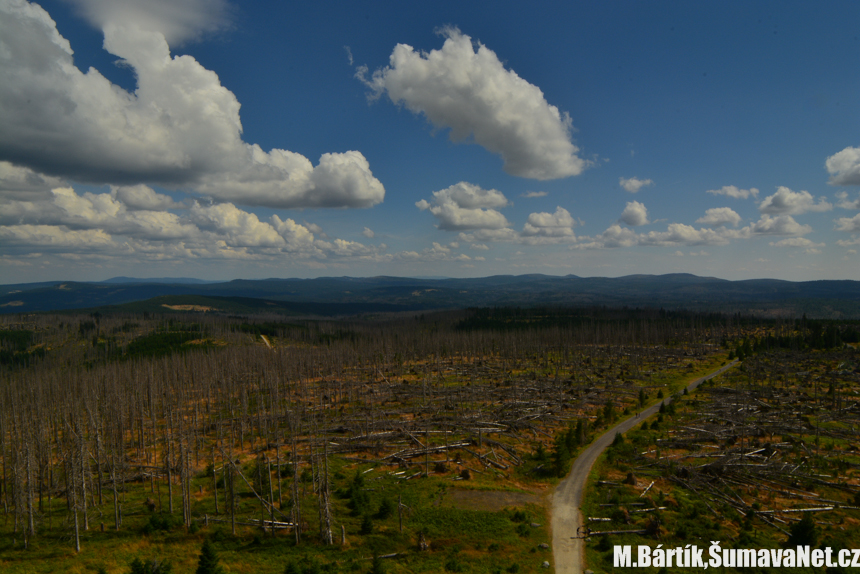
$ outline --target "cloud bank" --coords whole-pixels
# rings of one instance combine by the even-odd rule
[[[769,245],[776,247],[781,247],[798,248],[803,249],[805,253],[812,254],[817,254],[821,253],[820,248],[826,245],[823,243],[815,243],[805,238],[791,238],[785,239],[775,242],[770,242]]]
[[[638,233],[631,229],[622,226],[621,222],[630,225],[647,218],[645,207],[637,202],[629,202],[619,222],[609,226],[606,230],[595,236],[578,238],[576,244],[571,246],[574,249],[589,249],[620,248],[638,246],[694,246],[709,245],[716,246],[729,244],[732,240],[747,239],[758,235],[762,236],[771,235],[797,237],[812,232],[812,227],[798,223],[789,215],[772,216],[764,213],[758,221],[739,229],[728,228],[727,225],[737,226],[741,219],[737,213],[728,208],[714,208],[707,210],[705,215],[696,222],[707,227],[698,228],[682,223],[670,223],[665,231],[650,231],[646,233]],[[780,242],[779,246],[791,244]]]
[[[108,193],[79,193],[70,186],[51,190],[51,199],[32,201],[10,201],[0,204],[0,236],[6,248],[30,251],[36,248],[66,257],[93,256],[138,261],[186,261],[204,259],[240,259],[258,261],[310,260],[321,262],[341,259],[382,261],[390,260],[385,244],[374,246],[341,239],[325,240],[315,237],[318,226],[311,224],[304,225],[273,215],[265,220],[230,203],[208,205],[195,201],[189,206],[179,204],[145,186],[114,188]]]

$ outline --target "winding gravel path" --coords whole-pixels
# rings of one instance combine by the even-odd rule
[[[642,420],[659,411],[660,403],[656,403],[638,414],[614,426],[592,442],[573,462],[571,471],[567,477],[559,483],[552,495],[551,525],[552,531],[553,553],[556,574],[579,574],[583,572],[584,545],[582,539],[574,538],[581,523],[579,508],[587,478],[592,466],[598,457],[613,441],[616,433],[625,433]],[[734,361],[696,380],[688,385],[687,390],[691,391],[704,382],[735,365],[737,361]],[[665,399],[666,404],[671,403],[670,397]]]

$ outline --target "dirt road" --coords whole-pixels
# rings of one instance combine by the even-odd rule
[[[613,441],[616,433],[625,433],[635,425],[658,411],[661,403],[657,403],[628,419],[618,424],[593,441],[591,445],[577,457],[568,476],[558,485],[552,496],[552,513],[551,524],[553,540],[553,553],[556,574],[579,574],[583,572],[584,545],[583,540],[574,538],[581,523],[579,508],[581,502],[586,481],[591,468],[598,457]],[[691,391],[703,382],[723,372],[734,365],[738,361],[734,361],[688,385],[687,390]],[[670,403],[672,398],[666,398],[665,403]]]

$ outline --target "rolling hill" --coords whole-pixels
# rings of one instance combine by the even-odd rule
[[[127,310],[179,310],[183,306],[207,307],[213,311],[240,313],[270,312],[321,316],[488,306],[590,306],[594,305],[663,308],[790,317],[804,315],[821,318],[860,318],[860,282],[844,280],[794,282],[770,279],[735,281],[685,274],[637,275],[615,278],[535,275],[507,275],[462,279],[426,279],[395,277],[325,277],[313,279],[291,279],[237,280],[215,283],[188,280],[116,278],[107,282],[51,282],[0,286],[0,313],[24,313],[122,306]]]

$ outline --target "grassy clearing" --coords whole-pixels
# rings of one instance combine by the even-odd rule
[[[498,477],[482,476],[474,480],[454,482],[456,464],[449,472],[406,481],[391,474],[398,469],[333,459],[332,502],[336,545],[328,547],[318,544],[313,485],[304,483],[302,500],[309,522],[301,544],[297,546],[292,532],[278,531],[274,536],[255,527],[240,526],[233,537],[227,514],[215,515],[211,494],[211,478],[196,478],[191,482],[197,495],[193,510],[196,516],[207,515],[227,522],[210,521],[207,527],[198,518],[190,532],[182,526],[180,516],[167,513],[167,494],[162,484],[159,492],[151,492],[147,483],[130,483],[125,491],[122,531],[113,531],[113,510],[110,502],[88,508],[90,530],[82,532],[80,555],[73,551],[70,517],[61,499],[44,506],[45,515],[51,517],[25,550],[23,535],[12,533],[9,515],[0,538],[0,571],[5,573],[96,572],[102,567],[109,573],[125,573],[133,558],[170,560],[176,572],[193,572],[203,540],[210,538],[227,572],[282,573],[288,563],[315,564],[324,572],[367,572],[372,556],[397,553],[398,557],[384,561],[388,572],[503,572],[517,564],[522,572],[537,572],[542,561],[548,559],[550,552],[538,546],[549,543],[546,509],[542,506],[494,511],[462,509],[436,506],[441,496],[456,483],[488,493],[496,485],[509,489]],[[259,502],[246,492],[237,506],[241,522],[260,515]],[[361,491],[367,496],[359,507],[352,504],[348,494],[356,476],[362,477]],[[406,506],[401,534],[396,504],[399,498]],[[152,498],[163,509],[150,512],[143,502]],[[431,548],[420,552],[417,544],[422,535]],[[340,545],[342,526],[347,544]],[[386,505],[395,511],[381,511]],[[369,516],[370,529],[364,530]]]

